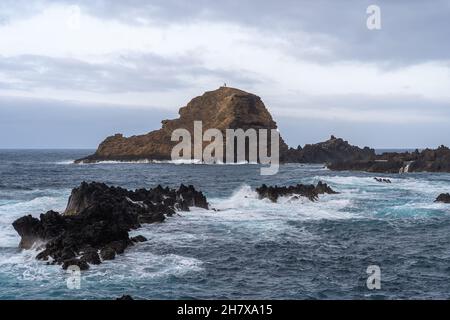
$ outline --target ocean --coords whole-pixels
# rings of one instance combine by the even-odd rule
[[[450,205],[433,202],[440,193],[450,192],[450,174],[383,174],[375,176],[391,179],[391,184],[375,182],[374,174],[354,172],[332,172],[320,165],[287,164],[281,166],[278,175],[261,177],[258,165],[217,165],[154,163],[130,163],[72,164],[73,160],[91,154],[94,150],[0,150],[0,299],[114,299],[127,293],[137,299],[411,299],[420,298],[431,299],[450,298]],[[36,216],[51,209],[62,211],[65,207],[72,188],[84,181],[99,181],[128,188],[154,187],[158,184],[175,187],[182,183],[191,184],[205,193],[214,210],[194,209],[169,218],[164,223],[147,225],[131,233],[144,235],[148,241],[129,248],[123,255],[82,272],[79,289],[69,289],[67,285],[68,274],[59,266],[52,266],[34,259],[36,252],[32,250],[21,251],[17,248],[20,240],[10,223],[27,213]],[[278,203],[258,199],[254,189],[264,183],[283,185],[316,183],[320,180],[329,184],[340,194],[321,196],[317,202],[284,198]],[[381,288],[372,290],[367,287],[367,268],[374,265],[379,267]]]

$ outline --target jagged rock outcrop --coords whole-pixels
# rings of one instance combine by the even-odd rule
[[[441,146],[436,149],[426,149],[420,152],[419,151],[398,153],[394,152],[385,153],[378,155],[372,160],[362,160],[340,161],[334,162],[327,166],[332,170],[351,170],[364,171],[378,173],[397,173],[420,172],[450,172],[450,149],[445,146]]]
[[[162,121],[162,128],[147,134],[129,137],[124,137],[121,133],[108,137],[100,144],[96,152],[92,155],[76,161],[86,163],[107,160],[170,160],[173,147],[178,143],[171,141],[172,132],[177,129],[187,129],[194,138],[194,121],[202,121],[203,131],[213,127],[219,130],[225,135],[225,129],[276,129],[277,125],[259,96],[237,89],[228,87],[222,87],[216,90],[208,92],[191,100],[185,107],[180,108],[178,119]],[[280,137],[280,152],[284,153],[288,147]],[[209,143],[204,142],[204,147]]]
[[[205,196],[192,186],[186,186],[182,185],[177,189],[164,188],[160,186],[152,189],[140,189],[131,191],[118,187],[110,187],[102,183],[89,183],[83,182],[80,187],[73,189],[64,215],[51,211],[40,215],[39,219],[35,218],[30,215],[20,218],[13,222],[13,226],[22,238],[19,247],[25,249],[29,249],[35,244],[42,244],[42,251],[37,255],[38,259],[48,261],[55,264],[61,264],[65,269],[72,265],[78,265],[82,271],[89,268],[89,264],[99,264],[103,260],[113,260],[117,254],[122,254],[128,246],[147,240],[143,236],[129,237],[129,231],[138,228],[145,223],[163,222],[166,217],[174,214],[176,210],[189,211],[189,207],[194,206],[207,209],[209,206]]]
[[[343,162],[359,160],[367,160],[375,158],[376,155],[374,150],[367,147],[361,148],[351,145],[345,140],[331,136],[331,138],[327,141],[314,144],[308,144],[301,148],[300,146],[296,149],[290,148],[283,156],[283,162],[306,163],[324,163]]]
[[[450,203],[450,194],[448,193],[444,193],[440,194],[436,199],[435,202]]]
[[[338,194],[332,188],[325,183],[323,183],[320,180],[316,186],[312,185],[308,185],[298,184],[294,186],[268,186],[264,184],[260,187],[256,189],[260,199],[266,198],[276,203],[279,197],[288,196],[293,196],[291,195],[307,197],[310,201],[317,201],[319,194]]]

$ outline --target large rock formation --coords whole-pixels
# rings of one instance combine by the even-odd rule
[[[187,129],[194,137],[194,121],[202,121],[204,131],[210,128],[219,129],[225,137],[225,129],[276,129],[277,125],[263,103],[260,97],[235,88],[223,87],[216,90],[211,91],[193,99],[184,107],[180,108],[178,119],[162,121],[162,128],[147,134],[129,137],[124,137],[121,133],[108,137],[100,144],[96,152],[92,155],[75,162],[93,162],[107,160],[171,160],[171,150],[178,142],[171,141],[172,132],[177,129]],[[285,152],[288,146],[280,138],[280,151]]]
[[[90,264],[99,264],[103,260],[110,260],[115,258],[116,254],[121,254],[129,246],[146,240],[142,235],[130,239],[128,231],[139,228],[141,224],[165,221],[166,216],[170,216],[178,210],[187,211],[193,206],[204,208],[208,208],[208,204],[204,195],[192,186],[181,185],[178,190],[159,187],[152,189],[140,189],[132,191],[117,187],[110,187],[102,183],[87,183],[83,182],[80,187],[73,189],[65,213],[61,214],[51,211],[40,215],[40,219],[35,218],[30,215],[20,218],[13,222],[13,226],[22,238],[19,247],[27,249],[40,244],[43,250],[37,255],[38,259],[60,264],[65,268],[71,265],[77,265],[83,270],[88,268]]]
[[[185,129],[189,131],[193,143],[194,135],[194,121],[202,121],[202,128],[203,132],[211,128],[220,129],[225,140],[225,129],[278,129],[276,124],[259,96],[237,89],[225,86],[192,99],[185,107],[180,108],[178,119],[162,121],[162,128],[143,135],[124,137],[121,133],[108,137],[101,143],[94,154],[78,160],[76,162],[94,162],[108,160],[124,161],[129,160],[170,160],[173,147],[180,142],[171,140],[173,131],[177,129]],[[332,136],[329,140],[314,144],[308,144],[303,147],[289,148],[280,136],[279,145],[279,162],[304,163],[320,163],[327,164],[330,170],[356,170],[380,173],[417,172],[425,171],[432,172],[450,172],[450,150],[443,146],[435,150],[428,149],[409,153],[385,153],[381,155],[376,155],[374,150],[367,147],[361,148],[351,145],[345,140]],[[247,141],[245,159],[250,160],[248,156],[248,143]],[[203,141],[203,148],[210,143]],[[226,157],[225,148],[222,154]],[[190,158],[194,158],[193,151]],[[270,151],[270,140],[268,146]]]

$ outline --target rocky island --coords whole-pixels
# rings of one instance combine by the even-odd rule
[[[126,137],[119,133],[105,139],[98,147],[95,153],[74,162],[79,163],[89,163],[112,160],[117,161],[166,160],[171,160],[171,152],[177,142],[171,140],[172,132],[177,129],[186,129],[194,136],[194,121],[202,121],[204,131],[213,127],[223,132],[227,129],[277,129],[277,125],[270,113],[259,96],[239,89],[227,87],[221,87],[216,90],[207,92],[193,99],[185,106],[179,109],[179,118],[171,120],[163,120],[161,128],[146,134]],[[325,164],[331,170],[353,170],[380,173],[434,172],[450,172],[450,149],[442,146],[435,150],[427,149],[420,151],[398,153],[393,151],[377,155],[374,149],[368,147],[360,148],[332,135],[329,140],[313,144],[307,144],[303,147],[289,148],[280,135],[279,148],[279,158],[281,163],[310,163]]]
[[[99,146],[95,153],[86,157],[75,161],[77,163],[88,163],[113,160],[118,161],[163,160],[170,160],[172,148],[178,143],[170,140],[173,131],[180,128],[187,129],[193,136],[194,126],[194,121],[202,121],[204,131],[211,128],[215,128],[223,132],[227,129],[269,129],[277,129],[277,125],[259,96],[235,88],[221,87],[216,90],[207,92],[193,99],[184,107],[180,109],[178,119],[162,121],[162,128],[143,135],[125,137],[119,133],[105,139]],[[280,136],[280,162],[313,163],[325,163],[337,161],[358,160],[366,160],[375,157],[375,151],[367,147],[363,149],[351,145],[342,139],[332,136],[329,140],[321,143],[308,145],[290,149]]]
[[[202,121],[204,131],[211,128],[217,129],[224,133],[226,129],[277,129],[277,125],[263,103],[260,97],[235,88],[221,87],[219,89],[205,93],[201,96],[192,99],[186,106],[179,109],[179,118],[172,120],[163,120],[161,129],[142,135],[132,136],[127,138],[120,134],[108,137],[101,143],[94,154],[82,159],[76,160],[76,163],[86,163],[110,160],[122,161],[147,160],[170,160],[172,148],[178,143],[171,140],[172,132],[177,129],[187,129],[194,137],[194,121]],[[288,148],[281,138],[280,145],[280,151],[285,152]]]

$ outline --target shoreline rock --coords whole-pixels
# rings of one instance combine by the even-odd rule
[[[160,185],[152,189],[139,189],[131,191],[118,187],[110,187],[105,184],[96,182],[88,183],[84,182],[78,187],[73,189],[64,215],[52,210],[40,215],[39,219],[30,215],[22,217],[13,222],[13,227],[21,237],[19,248],[28,249],[40,244],[43,250],[36,256],[37,259],[47,261],[51,264],[59,264],[65,269],[71,265],[78,265],[82,271],[89,268],[89,264],[99,264],[105,260],[113,260],[117,254],[122,254],[129,246],[148,240],[141,235],[130,238],[128,232],[139,228],[141,224],[161,222],[178,211],[189,211],[189,207],[209,208],[206,197],[192,186],[181,185],[178,189],[163,188]]]

